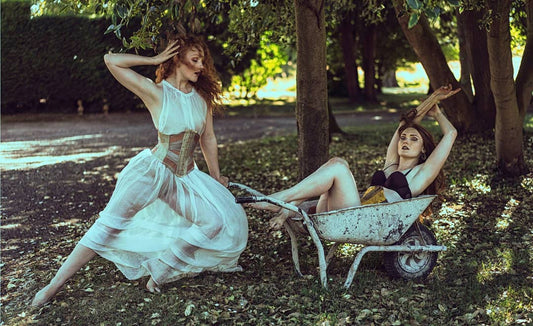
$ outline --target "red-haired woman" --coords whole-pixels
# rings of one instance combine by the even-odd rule
[[[297,204],[314,197],[320,196],[316,210],[322,212],[367,204],[383,202],[392,202],[417,196],[423,193],[430,194],[436,194],[442,186],[444,181],[442,168],[449,154],[456,137],[457,131],[437,106],[438,101],[445,99],[457,93],[460,89],[452,90],[451,86],[443,86],[430,95],[421,105],[403,117],[388,146],[384,168],[373,175],[370,187],[365,191],[364,195],[360,197],[356,183],[347,163],[344,159],[335,157],[331,159],[313,173],[291,188],[272,194],[271,197],[287,202]],[[279,230],[290,213],[287,209],[280,212],[280,207],[266,203],[253,203],[245,205],[258,209],[270,210],[278,214],[270,220],[270,227]],[[433,117],[439,124],[444,136],[436,146],[431,135],[424,127],[418,124],[425,115]]]
[[[149,276],[146,288],[151,292],[159,292],[159,285],[206,271],[241,271],[237,260],[247,244],[248,228],[245,212],[226,188],[228,180],[219,173],[217,143],[213,129],[212,113],[220,107],[221,89],[210,53],[205,43],[196,37],[188,36],[171,41],[164,51],[152,57],[129,54],[105,54],[104,60],[112,75],[124,86],[140,98],[148,109],[158,134],[158,143],[152,150],[146,149],[134,157],[121,172],[111,199],[95,223],[82,238],[48,285],[36,294],[32,306],[39,306],[49,301],[60,289],[69,278],[97,254],[113,262],[129,280]],[[143,65],[158,65],[156,82],[135,72],[131,67]],[[199,142],[210,175],[200,171],[195,164],[193,154]]]

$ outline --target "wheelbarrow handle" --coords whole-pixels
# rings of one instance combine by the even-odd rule
[[[244,196],[240,197],[236,197],[235,200],[237,204],[254,203],[258,201],[257,197],[255,196]]]

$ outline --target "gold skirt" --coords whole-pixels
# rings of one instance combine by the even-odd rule
[[[385,196],[384,191],[382,186],[370,186],[365,192],[361,198],[361,203],[362,205],[375,204],[380,203],[387,202],[387,200]]]

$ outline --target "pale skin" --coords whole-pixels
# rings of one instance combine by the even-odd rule
[[[439,123],[443,136],[437,146],[422,164],[418,164],[419,157],[424,150],[422,137],[415,128],[406,128],[400,136],[397,130],[403,125],[403,121],[393,135],[388,146],[384,169],[386,177],[396,171],[404,172],[413,169],[406,178],[413,197],[422,193],[435,179],[445,163],[457,135],[457,131],[441,111],[437,103],[456,94],[460,89],[453,90],[450,84],[439,88],[421,104],[417,108],[417,113],[414,121],[419,123],[425,115],[432,117]],[[335,157],[331,159],[313,173],[291,188],[272,194],[271,197],[296,205],[311,198],[320,197],[317,206],[317,212],[322,212],[361,205],[357,185],[347,163],[344,159]],[[270,220],[269,225],[271,229],[280,229],[285,221],[292,213],[287,210],[282,210],[277,206],[265,203],[247,204],[254,208],[272,211],[278,214]]]
[[[162,85],[155,83],[150,79],[134,71],[131,67],[146,65],[158,65],[178,55],[179,49],[177,42],[172,42],[162,52],[155,56],[149,57],[132,54],[119,54],[109,53],[104,56],[104,60],[109,70],[116,79],[120,83],[140,98],[150,113],[153,121],[158,121],[162,109],[163,95]],[[66,281],[70,278],[97,254],[92,250],[78,243],[74,249],[47,286],[40,290],[35,296],[31,304],[35,307],[41,306],[46,303],[62,288]],[[176,88],[185,93],[191,92],[193,88],[193,83],[197,81],[204,68],[202,51],[193,47],[186,52],[183,61],[188,64],[178,64],[175,70],[165,79]],[[218,156],[217,142],[214,131],[211,110],[208,110],[204,131],[200,138],[200,144],[210,175],[224,186],[228,186],[228,178],[220,175]],[[151,276],[145,287],[151,292],[161,292]]]

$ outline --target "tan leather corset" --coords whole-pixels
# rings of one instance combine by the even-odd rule
[[[153,155],[159,159],[168,168],[176,175],[181,177],[189,173],[194,167],[194,159],[193,155],[201,136],[193,130],[187,130],[179,134],[169,135],[159,133],[159,142],[152,150]]]

